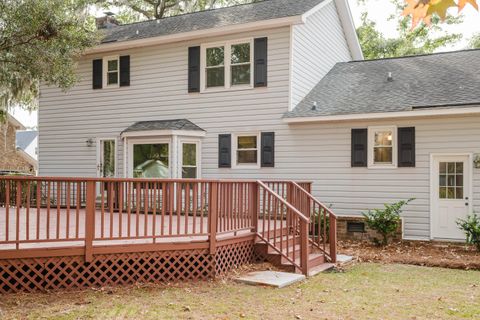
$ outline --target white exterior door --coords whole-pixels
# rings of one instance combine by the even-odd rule
[[[461,240],[465,239],[465,234],[458,228],[457,221],[460,218],[464,219],[470,212],[472,200],[471,197],[471,163],[469,155],[433,156],[431,172],[432,178],[431,194],[432,204],[431,210],[432,232],[432,238],[440,239]]]

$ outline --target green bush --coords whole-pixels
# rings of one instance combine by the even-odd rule
[[[400,214],[402,212],[402,208],[415,199],[411,199],[404,201],[400,201],[396,203],[392,204],[384,204],[384,209],[375,209],[361,214],[365,217],[367,226],[372,229],[378,232],[382,237],[381,241],[375,238],[374,242],[378,244],[387,245],[389,240],[390,236],[394,235],[401,221]]]
[[[320,210],[315,210],[311,217],[311,222],[313,225],[314,230],[310,230],[310,236],[312,236],[319,237],[317,236],[323,237],[323,231],[325,230],[326,235],[326,239],[327,243],[329,240],[330,220],[328,214],[325,220],[324,218],[326,214],[326,210],[322,209]],[[320,225],[320,235],[318,234],[319,230],[319,223]],[[329,209],[331,206],[330,204]]]
[[[477,250],[480,251],[480,216],[474,213],[470,215],[468,215],[466,219],[458,219],[457,224],[460,229],[464,231],[466,235],[467,243],[471,244],[476,246]]]

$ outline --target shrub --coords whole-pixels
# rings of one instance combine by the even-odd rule
[[[474,213],[470,215],[468,215],[466,219],[458,219],[457,224],[461,230],[465,231],[467,243],[475,245],[478,251],[480,251],[480,216]]]
[[[396,231],[401,221],[400,216],[401,211],[402,213],[402,208],[415,199],[411,199],[404,201],[400,201],[396,203],[392,204],[384,204],[384,209],[375,209],[361,214],[365,217],[367,226],[372,229],[378,232],[383,237],[381,242],[375,238],[374,242],[378,244],[387,245],[388,243],[389,237],[393,235]]]
[[[312,214],[311,221],[314,227],[314,229],[309,232],[311,236],[318,236],[323,237],[323,231],[325,230],[326,235],[326,239],[325,239],[328,243],[329,239],[330,221],[329,216],[327,216],[325,220],[326,211],[323,209],[319,209],[321,210],[314,210],[316,211]],[[319,232],[319,223],[320,225],[320,235],[318,234]],[[330,205],[328,208],[332,207]]]

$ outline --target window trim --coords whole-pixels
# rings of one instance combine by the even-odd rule
[[[206,43],[201,45],[200,62],[200,67],[201,71],[200,78],[200,93],[218,92],[240,90],[247,90],[254,89],[254,38],[245,38],[243,39],[238,39],[218,42]],[[242,44],[245,43],[250,43],[250,84],[246,85],[231,85],[231,46],[237,44]],[[220,47],[224,46],[224,72],[225,82],[223,87],[217,87],[207,88],[206,77],[206,50],[210,48]]]
[[[103,88],[119,88],[120,86],[120,57],[119,55],[115,55],[113,56],[109,56],[103,57]],[[108,62],[113,60],[117,60],[117,76],[118,74],[117,80],[117,84],[108,84],[108,72],[109,74],[108,67]]]
[[[201,141],[198,139],[186,139],[180,138],[178,142],[179,147],[178,148],[178,178],[182,179],[183,159],[183,144],[195,144],[196,146],[196,161],[197,175],[196,179],[201,179]],[[188,166],[191,167],[193,166]]]
[[[231,148],[232,152],[232,169],[257,169],[261,168],[261,132],[244,132],[232,134],[232,144]],[[257,164],[238,164],[237,161],[238,142],[238,138],[243,136],[256,136],[257,140]]]
[[[398,147],[397,126],[374,126],[372,127],[368,127],[368,137],[367,141],[368,155],[368,169],[375,169],[398,168]],[[380,131],[392,131],[392,164],[387,164],[383,163],[377,164],[374,163],[374,147],[375,132]]]

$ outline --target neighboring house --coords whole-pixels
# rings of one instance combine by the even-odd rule
[[[362,211],[401,199],[416,198],[404,213],[403,237],[411,239],[459,239],[463,237],[456,228],[455,219],[480,206],[480,171],[473,168],[474,153],[480,152],[480,110],[474,103],[480,103],[479,80],[480,52],[476,51],[398,59],[341,63],[352,60],[363,60],[348,6],[346,0],[269,0],[263,2],[108,28],[102,43],[88,52],[78,63],[79,83],[66,94],[57,88],[42,86],[40,101],[40,174],[44,176],[112,176],[123,177],[146,176],[158,172],[159,177],[188,178],[292,179],[314,181],[312,193],[341,216],[359,216]]]
[[[17,151],[24,159],[26,161],[32,166],[35,172],[39,171],[38,170],[38,131],[28,130],[16,131],[16,147]]]
[[[16,134],[20,131],[26,128],[16,119],[12,115],[8,115],[6,120],[4,123],[0,123],[0,174],[23,173],[34,174],[37,167],[37,162],[24,156],[23,151],[18,150],[16,142]]]

